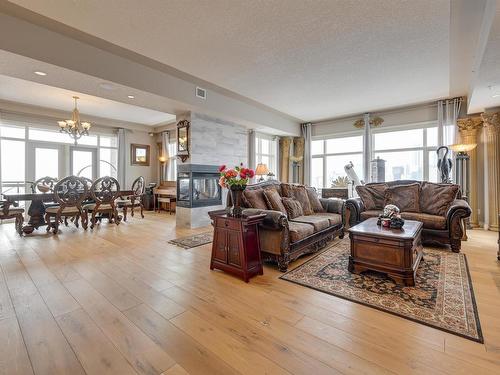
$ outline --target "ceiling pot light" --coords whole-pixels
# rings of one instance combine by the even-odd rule
[[[116,86],[111,83],[105,82],[103,82],[99,84],[99,87],[106,90],[115,90],[116,88]]]
[[[134,99],[136,97],[132,95],[130,95],[126,96],[130,99]]]
[[[42,71],[34,71],[34,74],[41,76],[45,76],[48,74]]]

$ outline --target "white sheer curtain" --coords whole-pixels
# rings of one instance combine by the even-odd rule
[[[250,130],[248,134],[248,168],[254,169],[255,171],[256,165],[256,134],[254,130]]]
[[[363,166],[364,180],[366,183],[371,181],[370,180],[371,175],[370,166],[372,155],[372,135],[370,121],[370,114],[365,112],[364,117],[364,125],[363,148]]]
[[[165,131],[161,133],[163,155],[162,155],[165,159],[162,170],[162,176],[163,180],[170,181],[176,181],[176,144],[175,137],[172,131]]]
[[[303,164],[304,172],[303,170],[304,176],[304,185],[310,185],[311,177],[311,145],[312,131],[311,127],[312,127],[311,123],[306,123],[301,125],[302,136],[304,137],[304,155]]]
[[[456,140],[457,136],[456,127],[457,120],[459,115],[461,106],[462,98],[456,98],[448,100],[442,100],[438,101],[438,146],[449,146],[452,144],[457,143]]]
[[[127,158],[127,150],[128,150],[126,138],[126,130],[122,128],[119,128],[117,133],[118,137],[118,164],[117,179],[119,183],[121,188],[124,190],[126,182]]]

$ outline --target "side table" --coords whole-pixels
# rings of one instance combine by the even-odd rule
[[[210,270],[219,269],[232,274],[241,278],[246,282],[252,277],[258,274],[262,276],[263,272],[260,249],[258,224],[264,220],[265,214],[237,218],[229,216],[225,213],[221,215],[221,211],[208,212],[214,224],[214,237],[211,257]]]

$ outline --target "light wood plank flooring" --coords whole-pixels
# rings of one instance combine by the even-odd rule
[[[264,276],[255,278],[248,284],[221,272],[209,270],[210,245],[185,250],[166,243],[170,239],[211,229],[206,227],[195,231],[176,230],[174,215],[147,213],[145,219],[132,218],[118,226],[105,223],[93,230],[84,231],[64,226],[59,236],[47,235],[42,228],[36,235],[20,238],[15,234],[13,224],[0,225],[0,374],[199,374],[500,374],[500,262],[496,261],[496,233],[479,230],[471,231],[462,251],[467,254],[485,339],[484,345],[278,279],[280,273],[272,266],[265,266]]]

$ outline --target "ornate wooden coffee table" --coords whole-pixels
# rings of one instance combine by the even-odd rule
[[[402,229],[395,229],[385,228],[377,225],[377,218],[370,218],[356,225],[349,229],[349,233],[351,244],[351,251],[348,268],[350,272],[359,273],[368,270],[372,270],[385,273],[397,283],[409,286],[415,286],[415,275],[423,255],[421,241],[422,223],[418,221],[406,220]]]

